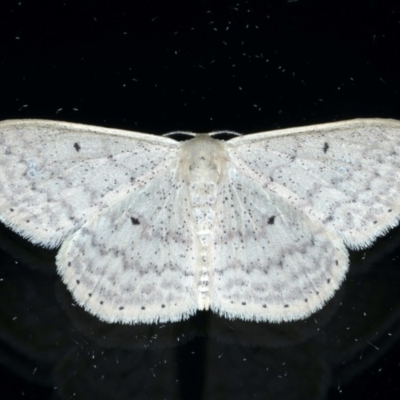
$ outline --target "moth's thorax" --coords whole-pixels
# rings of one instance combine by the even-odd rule
[[[228,157],[224,144],[225,143],[215,139],[206,134],[202,134],[182,144],[180,158],[180,167],[183,175],[189,184],[199,182],[218,183],[223,175],[225,174]]]

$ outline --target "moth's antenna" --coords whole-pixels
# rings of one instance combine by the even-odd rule
[[[196,134],[192,132],[184,131],[171,131],[173,132],[169,132],[162,135],[163,136],[167,136],[165,137],[171,136],[176,134],[180,134],[184,135],[193,136],[193,137],[197,135]]]

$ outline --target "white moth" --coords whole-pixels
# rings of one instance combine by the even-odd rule
[[[366,248],[376,238],[398,223],[400,212],[400,122],[392,120],[360,119],[334,123],[259,133],[240,137],[224,142],[203,134],[185,142],[139,133],[62,122],[33,120],[13,120],[0,122],[0,221],[34,243],[51,248],[61,245],[57,258],[58,272],[78,303],[105,322],[142,323],[178,321],[204,309],[210,309],[224,317],[249,320],[279,322],[305,318],[322,307],[340,286],[348,269],[348,249]]]

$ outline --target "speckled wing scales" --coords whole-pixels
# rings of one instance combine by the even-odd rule
[[[196,312],[198,307],[198,296],[197,291],[200,268],[196,268],[199,264],[200,251],[196,240],[191,210],[189,205],[187,188],[176,175],[176,171],[172,169],[159,175],[148,184],[134,191],[94,218],[63,243],[57,257],[57,264],[64,281],[73,294],[78,303],[104,321],[125,323],[178,321]]]
[[[311,219],[282,198],[264,188],[256,176],[246,175],[242,170],[230,165],[228,181],[221,186],[221,201],[217,207],[215,236],[214,269],[210,286],[211,308],[223,316],[249,320],[278,322],[298,319],[308,315],[320,308],[333,294],[340,285],[348,268],[348,253],[342,241],[334,232],[329,232],[320,222]]]
[[[0,221],[11,227],[18,233],[35,243],[51,247],[59,245],[66,236],[77,229],[122,196],[144,181],[151,180],[160,170],[168,168],[170,164],[176,160],[177,143],[172,139],[132,132],[63,122],[34,120],[11,120],[0,122]]]
[[[398,223],[400,211],[400,122],[391,120],[354,120],[257,134],[233,139],[226,144],[230,159],[229,177],[221,185],[221,202],[217,211],[215,238],[215,263],[211,288],[213,309],[224,315],[254,320],[283,321],[304,318],[323,306],[339,286],[347,270],[348,256],[344,245],[353,248],[367,247],[376,238]]]
[[[311,217],[319,220],[328,228],[336,232],[351,249],[358,249],[370,245],[375,238],[383,234],[390,228],[397,225],[400,212],[400,122],[395,120],[369,119],[354,120],[267,132],[234,139],[227,143],[232,158],[245,168],[253,171],[270,191],[285,199]]]
[[[197,310],[197,287],[194,282],[196,257],[199,253],[194,240],[191,215],[182,182],[176,175],[178,143],[172,139],[132,132],[53,121],[23,120],[0,122],[0,221],[31,241],[53,248],[64,241],[57,256],[57,269],[76,300],[90,312],[109,322],[148,322],[178,320]]]

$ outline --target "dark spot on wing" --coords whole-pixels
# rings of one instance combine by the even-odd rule
[[[272,225],[273,223],[274,225],[275,217],[276,216],[271,216],[268,220],[268,224]]]
[[[81,148],[79,144],[80,143],[75,142],[74,145],[73,145],[76,151],[79,152]]]
[[[326,141],[324,144],[323,150],[325,154],[326,154],[329,148],[329,145]]]
[[[140,225],[140,222],[137,218],[131,217],[131,221],[133,225]]]

